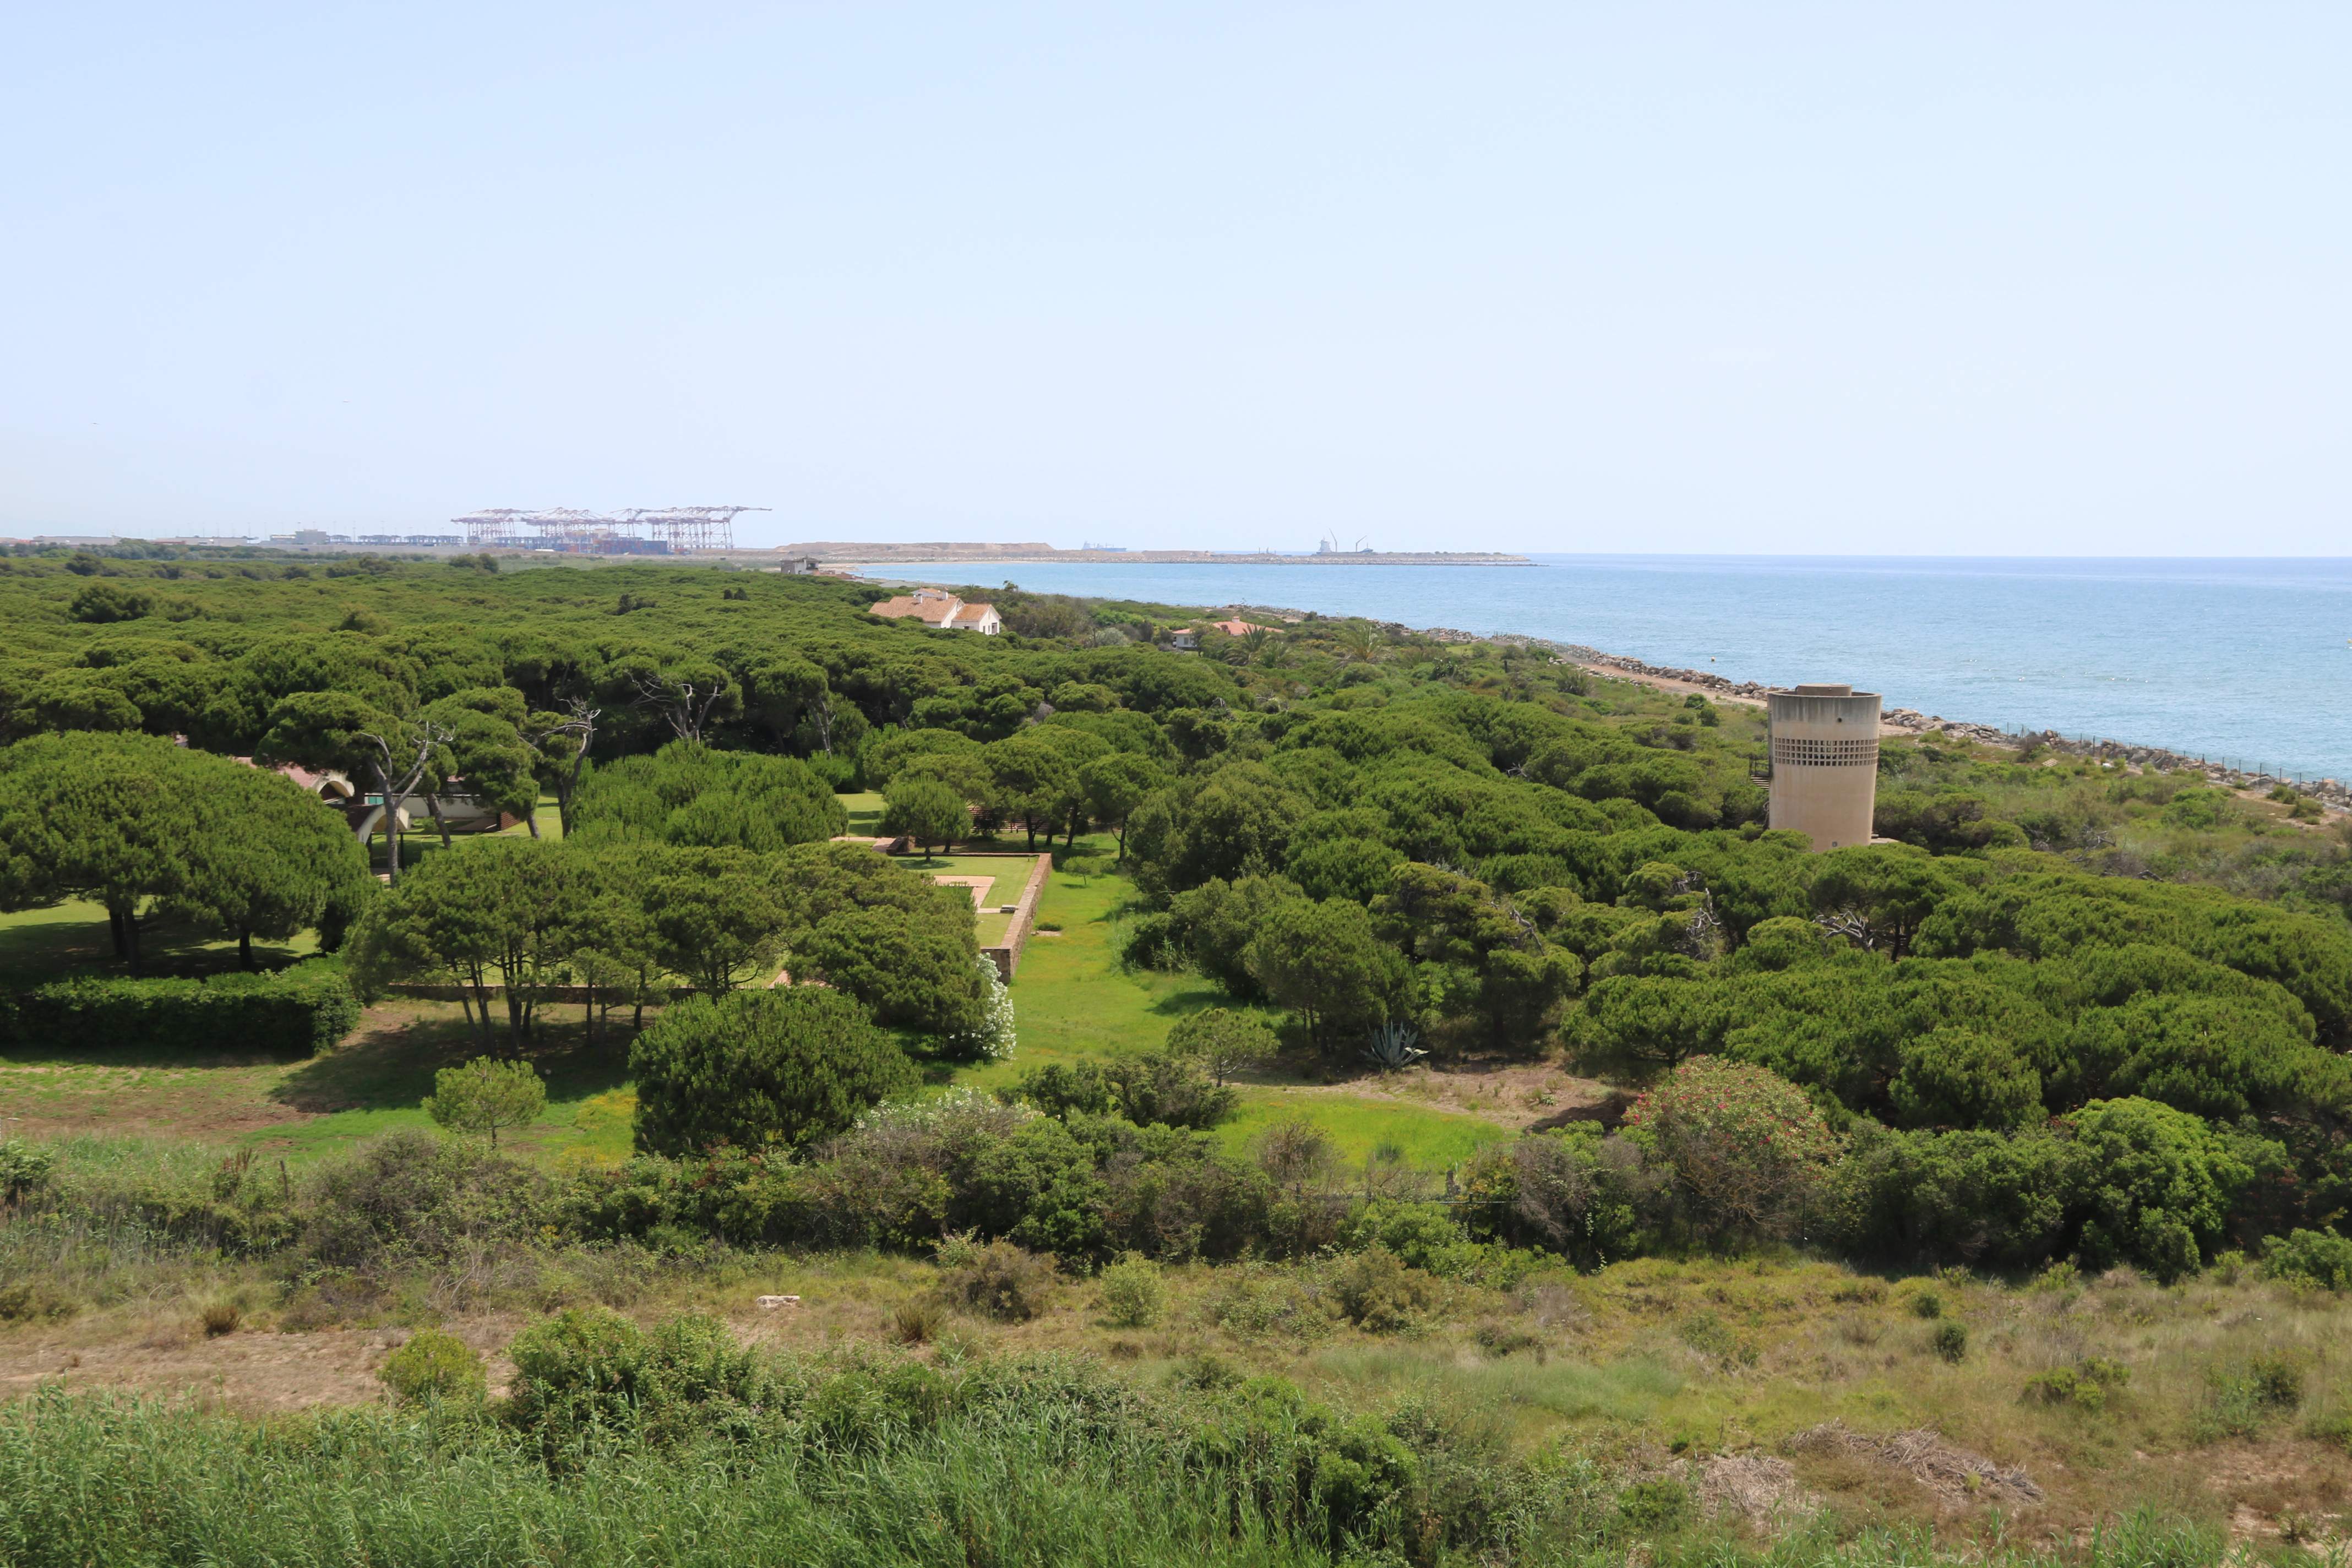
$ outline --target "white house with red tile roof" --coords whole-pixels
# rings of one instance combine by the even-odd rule
[[[1253,631],[1269,629],[1236,618],[1209,623],[1211,627],[1231,637],[1243,637]]]
[[[909,595],[898,595],[869,606],[869,613],[884,618],[915,618],[935,628],[979,631],[982,636],[997,636],[1003,627],[994,605],[985,603],[968,604],[956,595],[940,589],[919,588]]]

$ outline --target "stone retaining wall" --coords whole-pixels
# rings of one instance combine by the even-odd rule
[[[1004,943],[981,949],[982,954],[994,963],[1003,980],[1011,982],[1034,925],[1036,909],[1052,868],[1051,854],[1038,854],[1034,859],[1015,906]]]

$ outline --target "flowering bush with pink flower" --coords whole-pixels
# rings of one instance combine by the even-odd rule
[[[1670,1168],[1687,1216],[1697,1230],[1714,1238],[1785,1236],[1840,1149],[1818,1108],[1794,1085],[1764,1068],[1710,1056],[1687,1060],[1633,1104],[1623,1129],[1651,1157]]]

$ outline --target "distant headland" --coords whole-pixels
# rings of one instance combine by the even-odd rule
[[[783,545],[777,553],[826,563],[898,564],[923,563],[1087,563],[1153,564],[1192,563],[1223,565],[1373,564],[1407,565],[1532,565],[1526,555],[1489,552],[1392,552],[1322,550],[1315,552],[1227,552],[1195,550],[1131,550],[1095,546],[1066,550],[1045,543],[902,542],[808,542]]]

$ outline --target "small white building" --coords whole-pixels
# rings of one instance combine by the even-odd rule
[[[999,635],[1003,626],[992,603],[968,604],[956,595],[940,589],[922,588],[870,605],[869,613],[884,618],[915,618],[937,629],[975,630],[984,636]]]

